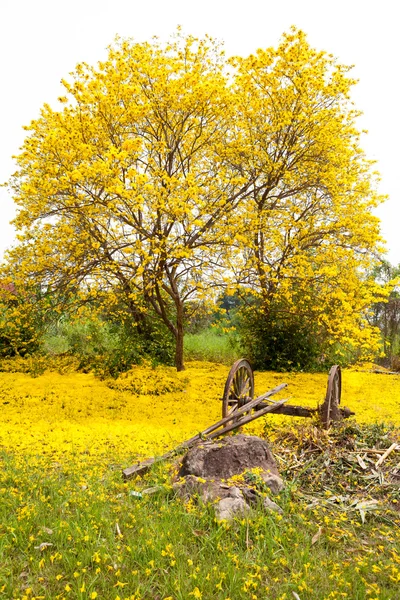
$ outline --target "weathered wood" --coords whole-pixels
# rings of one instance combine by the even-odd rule
[[[274,414],[281,414],[289,416],[307,417],[311,417],[319,410],[318,408],[312,409],[312,408],[295,405],[285,405],[274,411]],[[255,408],[255,410],[271,406],[271,403],[259,402]],[[236,411],[230,414],[231,418],[235,418]]]
[[[281,391],[287,387],[288,385],[287,383],[283,383],[259,396],[255,399],[254,398],[254,403],[257,399],[258,403],[259,403],[268,398]]]
[[[182,443],[180,447],[187,447],[186,445],[191,442],[197,440],[198,436],[203,437],[207,435],[219,427],[234,419],[236,420],[238,416],[240,416],[248,412],[252,409],[256,407],[261,401],[278,393],[287,387],[287,383],[283,383],[262,395],[252,400],[244,405],[244,406],[223,418],[189,440]]]
[[[337,422],[344,419],[339,407],[341,399],[341,369],[339,365],[333,365],[329,371],[327,390],[325,399],[320,409],[320,416],[322,424],[325,429],[329,429],[332,422]]]
[[[157,460],[156,458],[150,458],[142,462],[138,462],[131,466],[123,470],[123,479],[129,479],[135,475],[139,475],[143,474],[149,470],[150,468]],[[161,459],[164,457],[160,457]]]
[[[295,405],[285,405],[273,411],[274,414],[283,414],[281,415],[300,417],[309,418],[313,417],[316,413],[320,411],[320,407],[314,408],[306,407]],[[339,411],[344,419],[348,418],[356,414],[350,409],[346,407],[339,407]],[[262,408],[271,405],[264,402],[260,402],[256,408]],[[236,412],[232,413],[232,417],[236,416]]]
[[[396,371],[386,371],[378,369],[373,369],[369,372],[376,374],[391,375],[396,375],[400,376],[400,372]]]
[[[326,397],[323,405],[314,409],[307,407],[292,405],[283,406],[278,409],[274,410],[274,414],[282,414],[288,416],[302,417],[309,418],[318,412],[325,427],[329,427],[330,421],[339,421],[350,416],[356,414],[349,409],[340,407],[341,385],[341,371],[339,366],[336,365],[331,368],[328,379],[328,385]],[[236,397],[234,393],[232,397],[228,397],[230,393],[240,369],[245,367],[250,370],[252,375],[251,367],[247,360],[241,359],[235,362],[231,369],[225,386],[223,398],[223,417],[230,416],[233,420],[237,414],[237,407],[241,405],[241,408],[253,408],[256,410],[267,406],[268,398],[271,395],[269,391],[264,395],[259,396],[254,400],[249,396]],[[228,408],[231,407],[231,412],[227,415]],[[250,389],[253,390],[253,383]],[[254,402],[258,402],[255,407]],[[237,385],[241,384],[240,380]]]
[[[311,408],[294,405],[285,405],[287,406],[282,406],[273,411],[274,414],[280,414],[288,416],[311,418],[319,409],[311,409]]]
[[[236,406],[243,402],[242,406],[228,414],[220,420],[191,438],[183,442],[160,457],[150,458],[142,462],[137,463],[123,470],[123,477],[127,479],[145,472],[154,464],[170,458],[180,451],[189,448],[202,440],[210,440],[225,434],[269,413],[308,418],[319,412],[326,428],[329,427],[330,421],[348,417],[355,414],[349,409],[339,407],[341,391],[341,377],[340,368],[336,364],[329,372],[327,395],[323,405],[314,409],[295,405],[284,405],[288,399],[277,402],[269,399],[274,395],[286,388],[288,384],[284,383],[254,399],[246,396],[235,398],[227,398],[237,367],[242,367],[245,363],[251,371],[250,366],[244,358],[235,363],[230,371],[222,400],[224,405],[224,413],[229,405]],[[250,385],[252,396],[254,388]]]
[[[274,414],[282,414],[288,416],[302,417],[309,418],[313,417],[316,413],[320,411],[320,407],[314,408],[305,407],[293,405],[287,405],[273,411]],[[347,407],[339,407],[342,418],[346,419],[356,414]]]
[[[269,412],[273,412],[289,400],[288,398],[278,402],[274,404],[269,405],[251,414],[245,416],[240,419],[236,420],[225,427],[221,430],[213,433],[209,435],[206,439],[214,439],[214,438],[229,432],[250,422],[268,413]],[[232,420],[232,417],[227,418],[228,420]],[[235,411],[234,415],[237,415],[237,412]]]
[[[375,464],[375,468],[379,467],[389,455],[390,454],[395,450],[399,450],[400,449],[400,445],[396,444],[398,443],[393,443],[384,453],[378,460]]]
[[[247,402],[253,399],[254,395],[254,376],[252,368],[250,364],[247,360],[242,358],[236,361],[232,366],[229,372],[224,388],[222,399],[222,416],[223,418],[228,416],[230,412],[235,412],[235,410],[241,406],[243,402]]]

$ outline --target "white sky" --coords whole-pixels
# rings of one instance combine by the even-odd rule
[[[36,117],[45,101],[53,106],[61,91],[60,80],[68,76],[78,62],[94,63],[105,58],[107,48],[117,34],[123,37],[132,37],[139,41],[148,40],[154,35],[166,38],[175,31],[177,24],[182,25],[184,32],[200,36],[207,33],[223,41],[228,54],[248,55],[260,47],[276,45],[282,33],[293,24],[305,31],[313,47],[333,53],[343,64],[355,64],[353,75],[361,81],[352,92],[356,107],[365,113],[358,124],[369,131],[362,144],[369,157],[378,161],[378,169],[382,175],[381,192],[389,195],[389,199],[379,210],[383,235],[388,243],[388,259],[395,264],[400,263],[400,188],[398,169],[400,131],[399,104],[400,80],[398,67],[400,7],[398,0],[238,0],[82,0],[0,0],[0,182],[7,181],[14,168],[11,156],[17,152],[25,136],[22,127]],[[0,256],[14,241],[14,231],[9,222],[14,216],[14,204],[7,191],[0,187]]]

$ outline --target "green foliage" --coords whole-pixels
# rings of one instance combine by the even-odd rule
[[[400,280],[400,265],[394,266],[387,261],[383,261],[373,270],[373,275],[376,281],[382,286],[387,285],[391,286],[391,291],[388,297],[383,301],[374,303],[371,308],[371,320],[373,325],[379,327],[382,339],[382,347],[384,356],[378,359],[380,363],[394,370],[400,370],[400,290],[399,286]]]
[[[7,324],[3,327],[0,336],[0,358],[10,358],[19,355],[24,356],[37,350],[39,345],[37,338],[32,336],[32,330],[28,322],[20,327],[18,329],[17,336],[14,329],[11,331]],[[5,318],[3,314],[1,318]]]
[[[313,324],[295,315],[289,315],[283,316],[275,307],[266,314],[258,302],[251,306],[243,307],[240,314],[240,339],[246,355],[252,363],[255,369],[262,370],[288,371],[293,370],[313,370],[322,368],[327,358],[324,354],[324,346],[316,334]]]
[[[94,318],[77,321],[70,320],[68,317],[63,317],[59,322],[53,325],[43,339],[43,349],[45,353],[54,354],[60,354],[69,352],[82,357],[82,358],[102,353],[106,350],[111,350],[116,346],[117,340],[115,335],[108,323],[104,322],[99,319]]]
[[[117,377],[119,373],[127,371],[135,364],[139,364],[145,359],[155,365],[160,364],[173,364],[174,343],[171,336],[165,326],[156,321],[152,323],[146,323],[146,329],[140,331],[131,323],[120,323],[99,318],[93,314],[81,321],[74,321],[68,318],[64,318],[52,327],[50,331],[43,337],[42,349],[45,353],[53,355],[68,354],[78,358],[78,369],[85,372],[94,371],[99,377]]]
[[[185,333],[190,334],[197,334],[206,330],[210,327],[214,320],[214,312],[202,302],[197,302],[193,301],[187,303],[184,311],[185,329]]]
[[[60,372],[60,361],[51,357],[42,354],[38,352],[34,352],[31,356],[27,354],[23,356],[17,355],[12,357],[2,358],[0,361],[0,372],[13,373],[27,373],[33,377],[37,377],[43,374],[46,370],[51,369]],[[66,357],[62,357],[63,367],[63,372],[70,370],[75,370],[76,364],[71,364],[71,358],[69,361],[68,369],[66,369]]]
[[[161,364],[168,365],[172,365],[174,361],[174,354],[175,348],[172,337],[166,327],[159,322],[155,322],[152,326],[151,331],[140,334],[133,328],[128,328],[121,327],[116,335],[117,342],[112,352],[107,351],[103,355],[98,357],[95,370],[98,375],[117,377],[119,373],[127,371],[131,368],[133,364],[139,364],[144,360],[150,361],[153,366]]]

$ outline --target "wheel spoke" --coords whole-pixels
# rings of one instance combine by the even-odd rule
[[[246,402],[248,398],[252,398],[254,391],[254,381],[251,367],[247,360],[241,359],[234,363],[229,373],[225,386],[223,398],[223,417],[227,416],[232,414]]]
[[[230,388],[230,397],[234,399],[238,399],[238,395],[236,389],[235,382],[232,382],[232,384]]]
[[[239,408],[239,404],[237,403],[233,403],[235,404],[231,404],[228,410],[228,414],[234,413]]]

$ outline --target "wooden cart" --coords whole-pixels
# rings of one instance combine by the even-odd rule
[[[238,410],[250,403],[255,416],[261,410],[267,406],[271,407],[270,414],[281,414],[292,416],[309,418],[319,413],[322,426],[327,429],[334,423],[355,414],[349,409],[340,407],[341,395],[341,366],[335,365],[330,369],[325,400],[321,406],[314,408],[292,405],[275,403],[270,397],[285,388],[288,384],[283,384],[277,389],[260,396],[254,400],[254,376],[250,363],[245,359],[238,359],[231,368],[226,382],[222,399],[222,414],[223,418],[230,416],[235,421]]]
[[[180,451],[189,448],[202,441],[211,440],[234,430],[256,419],[269,413],[301,417],[311,417],[318,412],[323,426],[328,429],[332,423],[355,414],[350,409],[339,407],[341,396],[341,372],[340,367],[336,365],[332,367],[329,373],[327,390],[324,402],[320,407],[312,408],[286,404],[289,399],[283,399],[276,402],[271,398],[286,388],[287,384],[283,383],[259,396],[254,399],[254,374],[249,362],[245,359],[237,360],[230,370],[225,385],[222,400],[222,419],[179,445],[160,457],[147,459],[123,470],[123,478],[127,479],[147,471],[153,464],[170,458]]]

